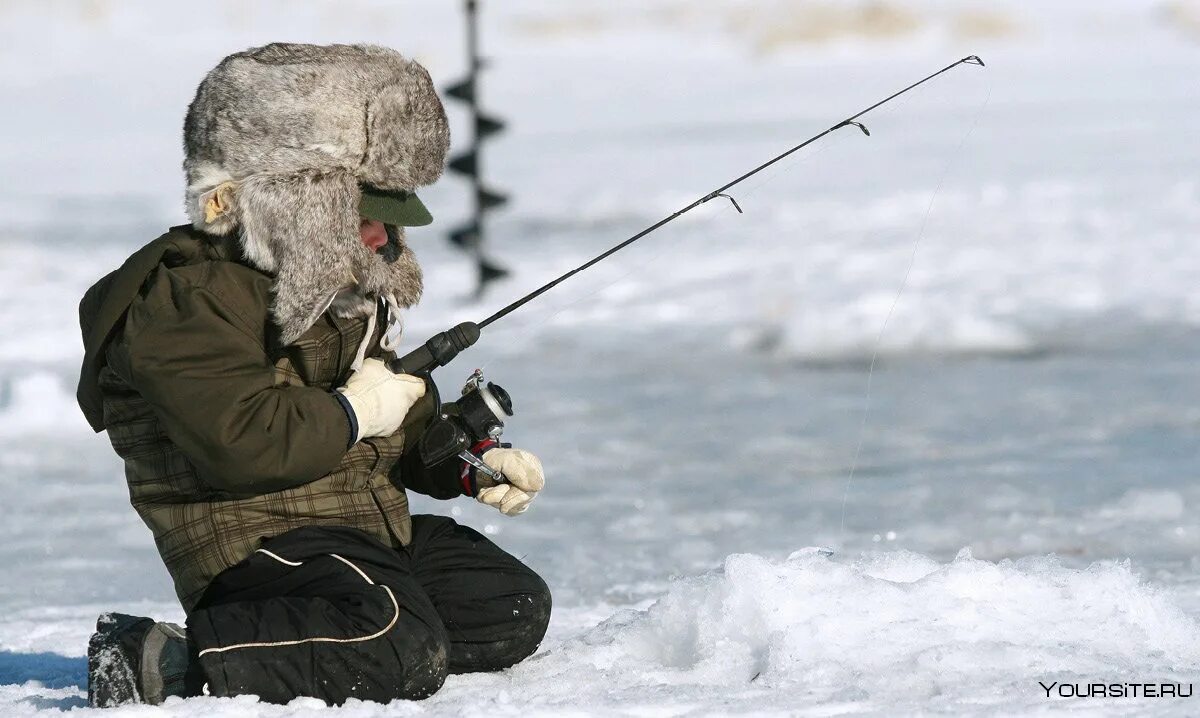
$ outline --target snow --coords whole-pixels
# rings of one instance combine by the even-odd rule
[[[427,298],[407,319],[409,342],[494,309],[694,200],[731,177],[950,61],[978,52],[989,66],[958,68],[865,118],[873,136],[840,131],[733,191],[745,214],[713,201],[505,320],[440,376],[447,391],[478,365],[514,395],[510,438],[543,457],[549,488],[525,516],[509,520],[471,502],[413,501],[417,511],[446,513],[485,532],[546,577],[556,597],[550,635],[536,657],[501,675],[456,676],[429,702],[327,709],[303,699],[283,708],[243,699],[199,699],[109,712],[114,716],[906,714],[1194,714],[1189,699],[1050,699],[1037,683],[1195,683],[1200,662],[1200,452],[1200,318],[1196,115],[1199,5],[1191,0],[999,4],[975,0],[895,0],[879,3],[689,0],[484,0],[485,106],[511,125],[487,147],[487,179],[516,200],[491,222],[493,253],[518,271],[481,301],[469,301],[469,265],[439,235],[466,214],[462,182],[451,177],[422,193],[438,224],[410,235],[427,270]],[[335,4],[214,0],[200,12],[183,2],[0,3],[0,84],[13,108],[0,122],[0,568],[0,715],[85,712],[85,643],[98,613],[111,610],[182,620],[149,535],[129,507],[119,461],[80,416],[73,397],[80,353],[75,306],[85,287],[166,226],[180,222],[179,124],[198,79],[224,53],[273,40],[382,42],[422,58],[442,87],[463,71],[458,4],[352,0]],[[462,111],[450,105],[456,138],[465,137]]]
[[[1156,682],[1192,682],[1200,655],[1200,626],[1159,590],[1144,583],[1125,562],[1099,562],[1083,570],[1066,568],[1054,558],[1036,557],[995,563],[974,559],[966,549],[947,564],[908,551],[866,552],[851,562],[809,548],[778,561],[751,554],[730,555],[718,570],[678,581],[648,608],[623,608],[595,625],[553,637],[536,657],[501,675],[451,676],[446,688],[432,699],[416,705],[371,706],[354,702],[342,710],[347,715],[459,714],[483,711],[500,715],[559,715],[586,707],[610,706],[625,714],[707,712],[738,713],[891,714],[930,711],[1035,710],[1046,702],[1035,681],[1067,683],[1102,676],[1106,682],[1140,682],[1150,674]],[[12,665],[0,657],[0,676],[8,683],[0,697],[15,709],[28,697],[60,707],[76,706],[80,699],[65,689],[83,679],[85,661],[41,652]],[[283,708],[243,699],[171,701],[155,715],[295,716],[325,712],[320,704],[302,698]],[[112,710],[107,715],[145,715],[143,707]],[[1106,704],[1093,698],[1082,707],[1098,709]],[[1012,674],[1013,665],[1023,666],[1030,676]],[[593,619],[567,614],[583,625]]]

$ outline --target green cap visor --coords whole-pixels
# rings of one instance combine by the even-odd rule
[[[361,189],[359,212],[361,216],[388,224],[400,226],[422,226],[430,224],[433,219],[428,210],[414,193],[402,191],[387,191],[364,185]]]

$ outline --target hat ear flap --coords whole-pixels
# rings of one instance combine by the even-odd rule
[[[337,292],[354,281],[351,256],[359,242],[358,211],[359,188],[351,172],[337,171],[325,173],[310,172],[285,175],[257,175],[240,182],[237,207],[241,218],[241,242],[247,260],[264,271],[276,273],[272,313],[282,332],[282,344],[291,344],[311,327],[329,306]]]

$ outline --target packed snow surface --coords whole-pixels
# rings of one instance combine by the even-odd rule
[[[438,223],[408,234],[426,269],[426,298],[405,320],[410,345],[460,320],[476,320],[796,143],[955,59],[978,53],[989,66],[958,68],[864,118],[872,136],[842,129],[732,191],[745,213],[712,201],[487,330],[479,344],[440,374],[446,392],[478,365],[515,397],[508,438],[543,457],[549,488],[525,516],[508,520],[467,500],[413,503],[477,527],[545,576],[556,597],[550,635],[534,658],[500,675],[455,676],[425,703],[268,706],[249,698],[176,700],[157,710],[115,709],[113,716],[902,714],[1003,715],[1055,712],[1195,715],[1195,698],[1062,698],[1040,685],[1200,683],[1200,242],[1200,138],[1191,129],[1200,110],[1200,3],[1184,0],[1000,4],[978,0],[885,0],[881,2],[662,0],[483,0],[484,107],[510,124],[485,147],[486,180],[515,199],[490,222],[490,252],[515,275],[473,300],[471,267],[440,235],[466,217],[465,184],[451,176],[422,193]],[[269,41],[380,42],[422,59],[443,88],[464,72],[459,3],[377,0],[178,3],[14,0],[0,4],[0,81],[10,110],[0,121],[0,615],[0,716],[85,712],[85,642],[100,611],[183,619],[148,533],[128,505],[120,463],[79,414],[73,394],[81,354],[75,307],[86,286],[181,217],[180,131],[184,109],[203,73],[226,53]],[[457,148],[470,137],[461,107],[448,104]]]

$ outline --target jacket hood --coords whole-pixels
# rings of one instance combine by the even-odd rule
[[[97,432],[104,430],[102,397],[98,382],[99,371],[104,365],[105,351],[117,328],[122,324],[127,310],[139,293],[146,280],[160,265],[179,266],[209,259],[229,258],[238,254],[237,249],[221,238],[201,233],[186,225],[173,228],[129,257],[122,266],[102,278],[86,292],[79,306],[79,313],[85,353],[77,391],[77,400],[89,424]]]

